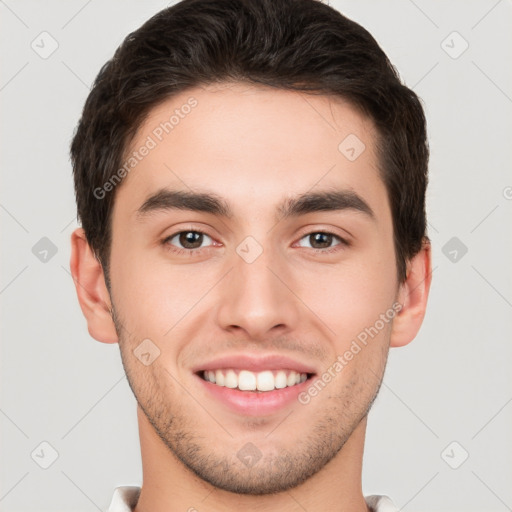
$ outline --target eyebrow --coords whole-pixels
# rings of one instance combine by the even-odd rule
[[[295,197],[285,199],[276,209],[276,220],[279,221],[287,218],[296,217],[310,213],[324,211],[335,211],[350,210],[363,213],[371,219],[375,221],[375,214],[367,202],[354,192],[349,190],[335,190],[301,194]],[[221,197],[216,194],[208,192],[196,192],[180,190],[162,189],[146,199],[136,213],[137,218],[141,220],[152,213],[171,210],[184,210],[208,213],[228,219],[234,218],[233,211],[228,203]]]

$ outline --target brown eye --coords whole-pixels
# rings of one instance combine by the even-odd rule
[[[205,237],[211,241],[210,237],[204,233],[197,231],[182,231],[170,236],[166,239],[166,243],[171,245],[180,244],[176,247],[180,249],[185,249],[192,250],[201,248],[202,243],[205,241]]]
[[[303,247],[309,247],[313,249],[329,249],[333,247],[332,242],[336,240],[340,241],[333,246],[339,245],[344,243],[344,240],[338,236],[331,233],[323,232],[314,232],[306,235],[300,240],[307,240],[310,245],[304,245],[301,243],[298,244]]]
[[[311,244],[314,248],[325,248],[329,247],[332,242],[333,236],[329,234],[325,233],[317,233],[309,235],[309,240]]]

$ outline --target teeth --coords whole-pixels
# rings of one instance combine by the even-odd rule
[[[285,388],[287,385],[287,379],[286,375],[284,371],[278,371],[274,379],[274,382],[275,388],[280,389]]]
[[[229,388],[236,388],[238,385],[238,378],[236,374],[233,370],[228,370],[225,376],[225,381],[224,385]]]
[[[292,386],[306,381],[307,377],[307,373],[299,373],[292,370],[286,370],[272,371],[268,370],[256,373],[251,371],[245,370],[236,371],[232,369],[224,370],[219,369],[214,371],[208,370],[203,372],[204,379],[217,385],[227,387],[232,389],[237,388],[244,391],[260,391],[265,392]]]
[[[257,378],[255,374],[251,372],[243,370],[239,373],[238,378],[238,388],[241,390],[256,390]]]
[[[259,373],[258,372],[256,379],[257,379],[256,388],[260,391],[270,391],[275,389],[275,380],[273,375],[271,371],[264,371]]]
[[[215,373],[215,380],[214,382],[221,386],[223,386],[225,385],[225,381],[224,374],[219,370],[218,369]]]

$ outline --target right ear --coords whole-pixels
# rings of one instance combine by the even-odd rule
[[[71,250],[70,269],[74,281],[79,303],[88,325],[89,334],[97,340],[106,343],[118,343],[118,338],[111,312],[111,305],[110,296],[106,285],[102,266],[92,251],[87,240],[83,228],[78,228],[71,234]]]

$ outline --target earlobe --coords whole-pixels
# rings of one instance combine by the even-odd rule
[[[102,266],[90,248],[83,229],[78,227],[71,235],[71,250],[70,269],[74,281],[79,303],[88,325],[89,334],[97,340],[106,343],[117,343],[118,339],[111,313],[111,303],[109,293],[106,285]]]
[[[398,314],[394,317],[390,343],[390,347],[397,347],[404,346],[411,342],[417,334],[424,319],[431,282],[432,273],[431,266],[431,247],[429,239],[425,239],[421,250],[408,262],[407,271],[407,277],[404,283],[401,283],[398,300],[403,307]]]

